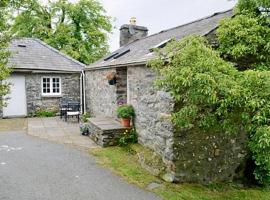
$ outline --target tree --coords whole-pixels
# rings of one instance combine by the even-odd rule
[[[231,63],[226,61],[221,57],[219,52],[211,48],[206,39],[198,36],[189,36],[180,41],[175,41],[169,44],[163,49],[158,51],[158,58],[150,62],[149,65],[156,70],[159,76],[156,82],[157,86],[169,92],[175,101],[175,109],[171,118],[174,125],[181,131],[194,130],[203,132],[217,132],[227,134],[237,134],[244,131],[249,134],[250,139],[248,143],[256,167],[254,174],[260,184],[270,184],[270,127],[269,123],[270,119],[270,71],[256,71],[252,70],[238,71]]]
[[[250,150],[252,158],[256,166],[254,173],[256,180],[261,184],[270,184],[270,69],[270,0],[239,0],[238,4],[234,11],[235,15],[222,21],[217,31],[218,46],[216,50],[212,49],[206,40],[200,37],[188,37],[178,42],[172,42],[163,49],[158,51],[158,58],[150,62],[150,66],[155,69],[160,76],[156,83],[160,87],[170,92],[176,103],[175,110],[172,116],[172,121],[176,127],[181,130],[194,129],[203,131],[208,131],[221,132],[229,134],[236,134],[244,130],[249,134],[249,139],[248,146]]]
[[[80,0],[76,3],[71,3],[67,0],[61,0],[49,1],[49,3],[45,5],[36,0],[23,0],[13,10],[13,12],[19,12],[19,14],[15,16],[11,30],[14,36],[23,37],[35,37],[40,39],[59,50],[84,63],[89,64],[103,56],[108,52],[107,35],[112,31],[111,18],[105,15],[105,11],[99,2],[95,0]]]
[[[6,16],[6,8],[9,3],[9,1],[7,0],[0,2],[0,47],[0,107],[1,107],[6,104],[5,103],[3,97],[9,93],[9,85],[4,83],[3,81],[8,77],[11,71],[12,70],[8,67],[7,66],[8,61],[9,53],[7,50],[7,48],[9,43],[9,39],[6,29],[7,31]]]
[[[235,15],[233,18],[229,18],[222,21],[217,31],[217,34],[219,42],[219,49],[223,54],[226,59],[235,63],[237,67],[241,70],[250,69],[270,69],[270,4],[270,0],[240,0],[235,10]]]

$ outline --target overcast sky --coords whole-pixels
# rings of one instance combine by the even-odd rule
[[[137,17],[137,25],[147,26],[149,30],[149,34],[151,34],[189,22],[203,17],[208,16],[216,12],[223,11],[230,9],[236,4],[236,0],[232,1],[226,0],[100,0],[107,12],[107,14],[115,18],[114,26],[116,27],[113,34],[110,38],[110,47],[111,51],[117,49],[119,46],[119,29],[121,25],[128,23],[131,17]]]

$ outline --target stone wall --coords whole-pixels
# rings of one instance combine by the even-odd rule
[[[143,66],[139,67],[128,67],[128,103],[134,107],[136,113],[136,117],[135,122],[136,128],[139,138],[139,143],[153,150],[161,156],[164,162],[168,164],[172,162],[173,156],[173,129],[172,125],[168,119],[168,117],[173,110],[174,104],[169,94],[165,92],[161,91],[157,91],[154,85],[154,81],[156,77],[154,72],[150,69],[146,67]]]
[[[230,136],[223,133],[205,133],[201,131],[192,130],[188,132],[176,132],[174,136],[175,141],[174,146],[174,159],[176,180],[179,182],[194,182],[205,183],[231,181],[239,177],[243,177],[243,172],[247,156],[247,151],[246,147],[247,137],[245,133]]]
[[[27,112],[28,116],[30,116],[34,115],[36,110],[38,109],[53,110],[57,110],[58,112],[59,106],[59,99],[62,97],[68,97],[74,100],[79,101],[80,101],[80,73],[60,74],[49,74],[41,73],[43,74],[31,73],[25,73],[25,84],[26,92]],[[45,76],[53,76],[60,77],[61,79],[61,83],[62,87],[61,88],[62,92],[61,96],[55,97],[46,97],[42,96],[41,79],[41,78]],[[2,109],[0,109],[0,117],[2,117]]]
[[[90,111],[92,115],[97,116],[105,116],[115,118],[117,117],[116,112],[117,106],[120,104],[125,104],[127,101],[127,71],[126,67],[122,68],[104,69],[89,71],[86,72],[86,97],[87,111]],[[117,76],[116,85],[109,85],[107,78],[106,80],[106,75],[111,72],[115,72]]]
[[[26,89],[27,107],[28,115],[33,115],[37,109],[54,110],[58,110],[59,108],[59,99],[62,97],[68,97],[76,101],[80,101],[80,74],[78,73],[76,74],[26,74]],[[46,97],[42,96],[41,85],[41,78],[47,76],[56,76],[61,78],[61,96],[57,97]]]
[[[116,68],[117,78],[116,90],[117,100],[117,105],[127,104],[127,69],[126,67],[124,68]]]
[[[116,72],[116,69],[103,69],[99,70],[96,70],[86,71],[86,84],[85,88],[86,92],[86,107],[88,112],[90,111],[93,116],[101,116],[114,117],[116,116],[117,100],[117,95],[116,91],[117,89],[116,85],[110,85],[108,84],[108,80],[106,79],[106,75],[111,72]]]

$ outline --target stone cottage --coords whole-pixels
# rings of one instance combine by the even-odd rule
[[[134,107],[136,114],[135,125],[139,139],[139,143],[150,149],[160,156],[166,167],[165,177],[178,182],[200,182],[205,183],[223,181],[231,181],[235,178],[242,175],[241,167],[246,155],[245,146],[245,136],[241,135],[236,137],[228,137],[222,134],[204,134],[195,132],[187,133],[188,132],[180,133],[175,130],[169,119],[170,114],[174,111],[174,102],[170,95],[163,91],[157,91],[153,84],[156,77],[155,73],[145,65],[147,62],[156,57],[152,50],[155,48],[162,48],[173,38],[179,40],[186,36],[193,34],[204,36],[212,38],[221,19],[232,16],[232,10],[223,12],[183,25],[148,36],[148,28],[131,24],[123,25],[120,30],[120,48],[109,55],[86,68],[86,98],[87,110],[91,112],[93,116],[104,116],[116,118],[116,109],[119,103],[126,102]],[[110,73],[117,73],[116,85],[109,85],[105,77]]]
[[[58,109],[59,105],[59,99],[63,97],[68,97],[77,101],[80,101],[81,91],[81,81],[82,71],[85,67],[83,64],[67,56],[39,40],[32,38],[24,38],[20,39],[15,39],[11,41],[10,48],[11,56],[9,60],[9,66],[13,67],[13,71],[10,77],[5,81],[11,84],[11,91],[8,97],[7,106],[2,109],[0,107],[0,117],[10,117],[27,116],[35,114],[37,109],[52,110]]]

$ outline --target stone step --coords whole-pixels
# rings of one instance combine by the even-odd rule
[[[89,127],[89,137],[99,145],[103,147],[113,146],[118,144],[118,141],[121,135],[123,135],[125,131],[131,129],[129,128],[123,127],[120,122],[113,118],[105,117],[95,117],[97,118],[92,118],[88,119]]]

